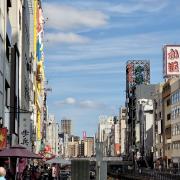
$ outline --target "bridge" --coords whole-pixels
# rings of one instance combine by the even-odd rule
[[[131,161],[125,161],[120,157],[104,157],[100,160],[108,163],[108,165],[125,165],[123,166],[133,165],[133,162]],[[95,162],[98,161],[96,157],[82,157],[78,158],[71,158],[68,160],[87,160],[91,162]]]

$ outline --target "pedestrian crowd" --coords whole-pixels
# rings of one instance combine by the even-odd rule
[[[55,164],[51,166],[44,164],[46,165],[38,166],[40,165],[33,166],[35,165],[28,165],[24,168],[23,172],[18,172],[15,174],[10,171],[12,170],[6,169],[4,167],[0,167],[0,180],[14,180],[16,175],[16,180],[58,180],[59,178],[59,167],[56,165]]]

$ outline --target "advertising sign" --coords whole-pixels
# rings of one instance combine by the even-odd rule
[[[31,150],[31,122],[30,117],[26,114],[22,114],[20,119],[19,128],[19,144],[26,147],[27,149]]]
[[[0,150],[4,149],[6,147],[7,143],[7,128],[0,128]]]
[[[127,62],[126,71],[126,76],[127,84],[129,92],[131,92],[132,88],[137,85],[143,84],[147,84],[150,83],[150,65],[149,61],[145,60],[132,60],[131,62],[131,60]]]
[[[165,76],[178,75],[180,75],[180,45],[166,45],[164,48],[164,62]]]

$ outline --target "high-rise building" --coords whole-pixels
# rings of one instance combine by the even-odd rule
[[[68,119],[65,119],[61,120],[61,133],[63,133],[71,135],[72,131],[71,133],[72,127],[72,121]]]
[[[49,115],[46,126],[46,140],[45,145],[50,147],[51,148],[51,152],[49,152],[55,155],[59,155],[60,146],[59,145],[59,124],[56,122],[55,117],[54,115]]]
[[[86,139],[84,141],[84,156],[86,157],[90,157],[94,155],[94,137],[86,137]]]
[[[136,103],[137,97],[136,99],[137,94],[136,93],[136,89],[137,85],[145,84],[144,85],[151,83],[150,82],[150,62],[146,60],[129,60],[131,61],[127,61],[126,70],[126,97],[127,117],[127,136],[128,143],[127,148],[128,153],[132,152],[132,149],[134,152],[135,146],[135,135],[136,117]]]

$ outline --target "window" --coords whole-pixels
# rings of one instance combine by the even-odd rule
[[[21,12],[19,10],[19,28],[21,31]]]
[[[161,112],[159,112],[159,118],[161,118]]]
[[[170,104],[170,99],[167,99],[167,106],[171,105]]]
[[[10,56],[10,44],[8,36],[6,36],[6,55],[8,62],[10,58],[9,54]]]
[[[167,114],[167,120],[170,120],[171,118],[171,113]]]
[[[5,106],[8,107],[9,107],[10,101],[10,87],[7,81],[5,81]]]

